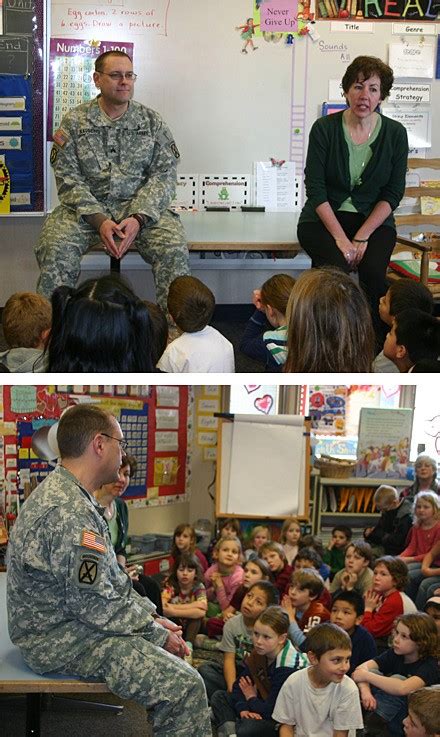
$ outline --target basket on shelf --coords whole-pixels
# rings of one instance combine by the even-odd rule
[[[332,478],[349,478],[354,474],[356,466],[356,461],[347,460],[335,458],[324,454],[318,459],[316,459],[314,465],[320,472],[321,477]]]

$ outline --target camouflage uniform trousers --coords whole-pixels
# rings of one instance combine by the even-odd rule
[[[40,268],[40,275],[37,286],[37,292],[49,298],[56,287],[62,285],[75,286],[80,274],[81,257],[94,245],[100,242],[99,236],[94,228],[82,219],[78,221],[73,211],[60,205],[47,218],[34,251]],[[156,289],[156,300],[165,312],[167,311],[167,298],[170,283],[178,276],[189,274],[188,251],[184,230],[179,217],[167,209],[156,224],[145,228],[140,232],[134,243],[142,258],[152,266]]]
[[[140,635],[126,637],[109,636],[98,642],[91,642],[86,651],[63,669],[63,673],[88,678],[97,678],[105,681],[111,692],[124,699],[136,701],[150,711],[147,718],[152,722],[154,737],[211,737],[212,733],[205,688],[201,677],[198,672],[183,660],[154,645]]]

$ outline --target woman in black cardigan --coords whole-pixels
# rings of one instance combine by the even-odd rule
[[[377,333],[381,325],[377,304],[387,289],[385,278],[386,268],[395,245],[396,233],[393,214],[404,193],[408,151],[407,132],[400,123],[384,116],[377,111],[378,106],[389,94],[394,80],[392,69],[378,58],[362,56],[356,58],[347,68],[342,80],[342,85],[348,108],[342,112],[322,117],[315,122],[311,129],[305,170],[305,183],[307,199],[299,219],[298,238],[302,247],[310,256],[314,267],[329,265],[336,266],[347,272],[358,270],[359,282],[367,296]]]

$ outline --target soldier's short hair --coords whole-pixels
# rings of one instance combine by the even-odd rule
[[[106,59],[111,56],[127,57],[132,63],[131,57],[125,52],[118,50],[111,50],[103,53],[96,58],[95,63],[95,71],[99,73],[99,72],[103,72],[105,65]]]
[[[51,328],[52,318],[52,310],[50,302],[42,295],[30,292],[16,292],[8,299],[3,309],[2,322],[5,340],[10,348],[36,348],[41,340],[42,333]]]
[[[61,458],[77,458],[84,454],[89,444],[97,434],[101,433],[114,434],[114,426],[111,421],[113,417],[110,413],[96,405],[90,405],[78,404],[67,409],[62,416],[59,422],[57,433],[57,441]]]
[[[185,276],[179,276],[172,281],[169,290],[167,304],[170,313],[177,326],[181,331],[191,333],[198,332],[207,326],[211,319],[215,308],[215,299],[211,290],[196,277],[183,275]]]

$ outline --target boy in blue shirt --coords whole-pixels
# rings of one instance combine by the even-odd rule
[[[360,624],[364,613],[364,601],[358,592],[352,590],[350,591],[341,591],[334,596],[330,614],[330,622],[339,626],[350,636],[352,644],[352,651],[350,661],[350,667],[347,675],[351,676],[356,667],[366,660],[373,659],[377,656],[377,649],[373,636]]]

